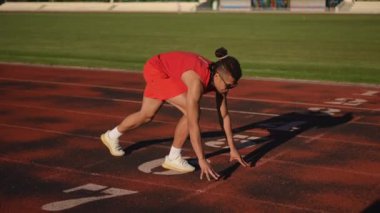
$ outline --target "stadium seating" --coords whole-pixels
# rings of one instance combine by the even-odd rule
[[[350,12],[353,13],[380,13],[380,1],[356,1],[350,9]]]
[[[361,1],[347,0],[343,0],[335,9],[335,11],[339,13],[361,13],[365,14],[372,13],[380,13],[380,1]]]
[[[67,12],[122,12],[195,12],[198,4],[198,2],[139,2],[117,3],[106,3],[84,2],[7,2],[0,6],[0,11],[31,11],[42,12],[46,11]]]
[[[278,3],[282,1],[252,0],[220,0],[219,5],[214,3],[210,0],[204,0],[181,2],[168,1],[162,2],[118,2],[114,1],[106,2],[26,2],[18,2],[6,1],[2,5],[0,0],[0,11],[19,11],[40,12],[49,11],[72,12],[194,12],[204,10],[237,11],[246,11],[277,10],[281,9],[292,12],[327,12],[348,13],[380,13],[380,1],[366,1],[344,0],[336,6],[341,0],[333,0],[326,2],[326,0],[287,0],[283,5]],[[268,2],[264,6],[263,2]]]
[[[220,5],[219,9],[222,10],[251,10],[251,1],[249,0],[220,0]]]
[[[326,1],[324,0],[306,0],[308,1],[302,0],[291,0],[290,7],[290,9],[291,11],[300,12],[323,12],[326,10]]]

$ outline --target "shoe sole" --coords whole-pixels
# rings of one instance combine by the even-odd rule
[[[179,172],[185,173],[192,172],[196,169],[195,168],[191,170],[186,170],[180,169],[176,167],[171,166],[165,163],[163,163],[162,166],[163,168],[176,171]]]
[[[103,144],[108,148],[111,155],[119,157],[124,155],[126,153],[120,154],[116,154],[112,152],[112,150],[108,144],[106,139],[105,138],[105,134],[102,134],[100,138]]]

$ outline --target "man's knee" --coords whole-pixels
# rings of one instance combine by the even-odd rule
[[[182,117],[187,119],[187,112],[185,111],[181,112],[183,113],[183,116]]]
[[[145,123],[147,123],[153,120],[153,119],[155,115],[155,113],[141,112],[140,112],[142,119]]]

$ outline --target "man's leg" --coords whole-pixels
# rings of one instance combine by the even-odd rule
[[[187,116],[185,115],[183,115],[178,122],[175,130],[173,143],[172,146],[176,148],[182,148],[184,144],[187,139],[189,134],[187,122]]]
[[[183,114],[176,127],[174,135],[173,143],[168,156],[166,156],[165,160],[162,166],[165,168],[175,170],[181,172],[191,172],[196,169],[186,161],[187,160],[182,159],[181,152],[183,146],[189,134],[187,126],[186,99],[186,94],[182,94],[166,101],[181,111]]]
[[[141,109],[137,112],[133,113],[128,116],[117,126],[117,130],[121,133],[124,133],[128,131],[150,122],[154,117],[161,106],[163,102],[161,100],[144,97],[142,103]]]
[[[126,117],[118,126],[113,129],[108,131],[101,135],[101,140],[107,147],[112,155],[117,156],[121,156],[125,154],[119,144],[119,137],[124,133],[128,131],[138,127],[151,121],[159,109],[162,104],[161,100],[144,97],[142,103],[141,109],[137,112],[131,114]]]
[[[174,106],[180,111],[184,114],[183,115],[178,122],[175,129],[173,142],[171,150],[171,153],[169,153],[169,158],[175,158],[178,156],[173,155],[173,150],[177,152],[175,152],[177,155],[178,150],[182,149],[183,146],[189,134],[187,126],[187,122],[186,101],[186,94],[182,94],[180,95],[172,98],[166,101],[169,103]],[[178,154],[179,156],[180,154],[180,150]]]

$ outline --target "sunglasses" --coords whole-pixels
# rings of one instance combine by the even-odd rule
[[[227,88],[228,90],[233,88],[237,86],[237,83],[229,84],[231,83],[226,83],[226,82],[220,73],[218,73],[225,86],[226,90]]]

